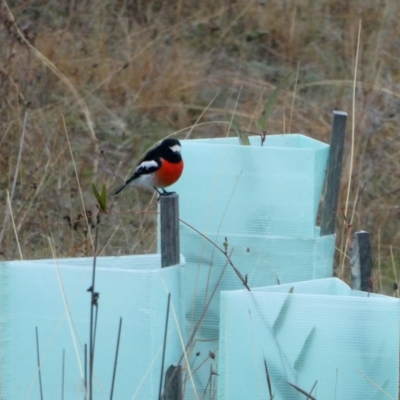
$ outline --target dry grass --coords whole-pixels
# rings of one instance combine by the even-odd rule
[[[67,139],[68,133],[86,210],[92,211],[95,224],[97,211],[90,183],[103,184],[115,188],[141,154],[157,140],[185,127],[190,128],[209,105],[199,122],[230,121],[241,86],[236,115],[245,127],[252,119],[261,93],[265,98],[280,79],[299,65],[299,75],[294,102],[294,82],[276,107],[269,124],[269,132],[281,132],[287,129],[291,117],[291,131],[304,133],[328,142],[332,109],[346,110],[355,122],[354,168],[348,210],[354,210],[353,228],[371,231],[377,259],[378,232],[380,232],[380,254],[384,283],[391,284],[394,278],[389,248],[393,246],[394,260],[398,259],[399,169],[399,85],[397,16],[400,10],[400,3],[393,1],[357,0],[283,1],[211,0],[200,1],[87,1],[13,2],[8,3],[17,25],[13,23],[6,6],[2,2],[0,46],[0,127],[0,212],[4,217],[8,211],[6,188],[10,192],[16,172],[18,178],[11,204],[15,226],[24,258],[50,257],[46,237],[52,235],[56,243],[57,257],[90,255],[92,251],[85,221],[74,222],[84,214]],[[143,253],[155,250],[155,202],[148,196],[134,192],[115,203],[110,201],[110,214],[101,216],[101,243],[105,254]],[[7,218],[0,250],[4,259],[19,258],[19,252],[11,220]],[[362,24],[355,111],[352,116],[352,91],[359,20]],[[215,136],[223,134],[227,125],[212,124],[194,128],[192,136]],[[340,206],[345,206],[350,160],[350,122]],[[16,171],[24,114],[27,106],[29,115],[20,166]],[[359,187],[363,189],[356,207],[354,203]]]

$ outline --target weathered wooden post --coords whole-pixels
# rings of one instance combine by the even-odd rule
[[[341,175],[345,135],[345,130],[347,117],[347,113],[342,111],[334,111],[330,143],[330,153],[327,170],[325,182],[324,200],[322,208],[321,219],[321,236],[330,235],[335,233],[335,226],[338,202],[339,196]]]
[[[167,370],[165,378],[164,397],[165,400],[183,400],[182,385],[182,368],[179,364],[178,366],[171,365]]]
[[[161,242],[161,258],[162,268],[179,264],[180,262],[180,251],[179,228],[179,197],[176,193],[166,196],[160,196],[159,203],[160,201],[160,220],[161,228],[160,226]]]
[[[176,193],[166,196],[160,196],[159,200],[160,204],[160,224],[161,246],[161,264],[163,268],[179,264],[180,262],[180,249],[179,226],[179,197]],[[164,383],[164,393],[161,397],[161,399],[168,400],[183,400],[182,387],[182,369],[180,365],[176,366],[170,365],[166,372]]]
[[[371,289],[371,281],[372,259],[372,254],[370,238],[370,233],[365,231],[358,231],[353,236],[352,246],[350,249],[351,282],[351,288],[355,290],[367,291],[368,293]]]

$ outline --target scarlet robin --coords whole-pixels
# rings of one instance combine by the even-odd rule
[[[149,151],[142,160],[138,164],[132,177],[129,178],[122,187],[115,191],[114,196],[118,195],[127,187],[131,185],[148,189],[155,189],[161,195],[168,195],[173,193],[168,192],[164,189],[176,182],[180,177],[182,173],[184,165],[181,154],[181,144],[177,139],[169,138],[164,140],[155,148]],[[160,193],[159,189],[163,190]]]

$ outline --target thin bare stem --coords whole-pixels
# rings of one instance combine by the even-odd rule
[[[170,307],[171,293],[168,293],[167,307],[165,325],[164,337],[163,348],[162,358],[161,365],[161,372],[159,386],[159,394],[158,399],[161,400],[162,398],[162,387],[164,371],[165,354],[166,350],[166,346],[168,329],[169,315]]]
[[[359,25],[357,45],[355,65],[354,72],[353,89],[352,110],[352,127],[351,144],[350,163],[348,183],[346,200],[345,207],[345,216],[347,213],[349,203],[351,187],[352,179],[352,174],[354,162],[355,140],[355,131],[356,109],[356,98],[357,78],[358,62],[359,58],[360,46],[360,41],[362,24],[360,19]]]
[[[264,95],[265,89],[265,87],[263,87],[263,88],[258,101],[255,109],[253,113],[247,128],[247,131],[250,131],[250,128],[256,115],[258,111],[259,105],[260,105]],[[261,134],[256,133],[259,135]]]
[[[14,16],[6,0],[3,0],[3,3],[8,14],[10,20],[14,25],[16,31],[20,40],[25,43],[25,44],[41,62],[53,72],[67,87],[71,92],[77,101],[81,108],[85,118],[90,135],[91,139],[92,139],[96,145],[98,141],[94,131],[93,124],[90,115],[89,110],[85,102],[69,79],[47,58],[34,46],[32,44],[26,37],[15,22]],[[97,167],[95,169],[97,172]]]
[[[38,329],[36,325],[36,341],[37,359],[38,369],[39,379],[40,395],[40,399],[43,400],[43,392],[42,383],[41,368],[40,357],[39,342]]]
[[[20,256],[20,259],[23,260],[23,257],[21,248],[18,236],[18,232],[16,228],[12,210],[11,205],[11,201],[10,199],[8,190],[6,191],[7,195],[7,201],[9,208],[9,214],[8,214],[11,218],[13,228]]]
[[[239,90],[239,92],[236,100],[234,109],[229,123],[227,132],[226,136],[228,137],[231,130],[232,125],[236,112],[237,107],[241,93],[243,86],[241,86]]]
[[[389,399],[394,400],[396,399],[392,397],[391,397],[389,393],[388,393],[374,381],[362,372],[358,370],[356,371],[362,376],[370,383]]]
[[[84,400],[87,400],[88,387],[87,372],[87,345],[85,342],[84,349]]]
[[[185,221],[181,219],[179,219],[180,221],[193,230],[201,236],[210,243],[223,254],[226,258],[229,264],[242,282],[245,287],[246,287],[248,291],[252,291],[248,285],[247,274],[245,278],[240,272],[234,265],[231,259],[227,253],[220,247],[205,235],[191,225]]]
[[[355,140],[355,131],[356,109],[356,98],[357,78],[358,62],[359,58],[361,34],[362,23],[360,19],[359,24],[356,55],[354,72],[353,87],[352,112],[352,128],[351,141],[350,162],[349,175],[348,180],[347,191],[344,214],[347,215],[349,204],[351,188],[352,181],[352,177],[354,162]],[[340,272],[342,272],[344,268],[344,257],[342,260],[340,268]],[[345,241],[345,248],[344,253],[347,254],[348,245],[348,241]]]
[[[94,355],[95,337],[97,321],[98,299],[98,294],[95,290],[96,265],[97,257],[98,230],[96,226],[95,245],[95,252],[93,261],[92,278],[92,282],[91,286],[88,290],[91,294],[90,320],[90,325],[89,348],[89,400],[93,400],[93,377]],[[96,318],[94,312],[94,308],[96,308]]]
[[[75,161],[72,150],[71,144],[69,138],[68,132],[66,127],[65,120],[63,115],[61,115],[67,140],[74,169],[80,196],[83,210],[82,211],[83,215],[86,215],[86,209],[83,197],[82,189],[81,188],[79,178]],[[93,241],[90,228],[89,222],[87,218],[85,218],[87,226],[88,233],[92,246],[92,248],[94,248]]]
[[[19,169],[21,160],[24,141],[26,129],[28,118],[28,111],[25,111],[23,126],[21,136],[17,162],[15,170],[13,182],[11,190],[11,194],[8,197],[9,209],[6,213],[1,233],[0,234],[0,244],[2,243],[4,236],[7,224],[10,217],[10,213],[12,214],[11,209],[11,205],[13,200]],[[14,228],[15,230],[15,225],[13,221]],[[21,255],[21,249],[20,252]],[[18,242],[18,237],[17,240]],[[22,260],[22,255],[21,258]]]
[[[378,233],[378,261],[379,279],[380,292],[382,295],[382,279],[381,260],[381,231],[379,228]]]
[[[120,319],[119,326],[117,342],[114,365],[112,381],[110,397],[110,400],[114,399],[113,398],[114,387],[116,375],[116,371],[118,358],[120,341],[122,325],[122,316]]]
[[[63,349],[62,364],[62,375],[61,392],[61,400],[64,400],[64,392],[65,374],[65,349]]]
[[[394,275],[396,285],[395,288],[396,295],[399,299],[399,289],[398,285],[399,283],[397,277],[397,272],[394,258],[392,245],[390,245],[390,251],[392,264]]]
[[[199,122],[204,115],[218,96],[218,92],[214,97],[207,105],[201,113],[197,119],[194,125],[191,126],[189,132],[186,134],[185,139],[188,139],[196,126],[198,126]]]
[[[288,133],[291,133],[292,115],[293,117],[294,106],[296,95],[297,87],[299,72],[300,62],[297,63],[297,68],[295,82],[291,108],[290,115],[288,131]]]

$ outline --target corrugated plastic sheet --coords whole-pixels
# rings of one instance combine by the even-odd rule
[[[284,236],[307,238],[313,238],[315,233],[315,225],[329,151],[328,145],[299,134],[269,135],[261,148],[259,137],[251,137],[252,146],[240,146],[237,138],[182,140],[182,153],[186,164],[182,177],[171,189],[180,194],[180,217],[202,231],[216,232],[221,231],[242,234]]]
[[[61,398],[62,353],[65,348],[65,399],[84,398],[82,375],[84,370],[84,344],[89,342],[90,295],[86,290],[91,284],[93,258],[57,259],[63,289],[60,285],[56,264],[54,260],[0,262],[0,398],[5,400],[22,399],[40,399],[36,354],[35,327],[38,327],[39,334],[44,398]],[[114,399],[132,399],[135,393],[139,399],[157,399],[161,367],[161,363],[168,295],[171,291],[171,302],[174,309],[170,311],[165,367],[177,363],[182,353],[182,348],[178,333],[177,324],[182,328],[181,289],[181,265],[161,269],[159,255],[101,258],[97,259],[96,291],[100,292],[95,358],[94,398],[109,398],[118,330],[119,318],[123,318],[121,339],[114,394]],[[67,301],[72,325],[68,323],[68,316],[63,298],[63,290]],[[76,351],[72,337],[76,339]]]
[[[214,234],[206,232],[207,236],[221,248],[224,249],[223,243],[226,235],[228,244],[227,253],[231,255],[231,259],[234,265],[243,276],[248,275],[248,284],[252,290],[258,287],[280,283],[286,283],[331,277],[333,269],[333,257],[335,242],[335,237],[331,235],[312,239],[304,239],[285,237],[263,237],[251,235],[235,235],[226,233]],[[186,262],[183,291],[187,329],[188,335],[196,328],[196,341],[192,354],[191,361],[197,365],[206,359],[210,351],[215,351],[218,346],[220,310],[220,290],[235,290],[243,288],[243,284],[231,266],[227,264],[226,256],[219,251],[201,236],[182,224],[181,229],[181,251],[185,253]],[[209,379],[210,366],[217,367],[209,359],[195,375],[198,393],[202,393],[206,387]],[[196,327],[199,318],[203,318],[201,325]],[[202,315],[207,304],[208,306],[204,315]],[[212,294],[216,287],[216,293]],[[200,356],[195,355],[200,352]]]
[[[251,146],[242,146],[236,137],[228,138],[185,140],[181,141],[185,168],[182,177],[171,189],[179,193],[180,217],[222,248],[226,237],[228,255],[233,249],[232,261],[243,276],[248,275],[249,286],[253,288],[260,286],[330,277],[332,272],[335,236],[320,237],[319,229],[315,226],[329,152],[328,145],[299,134],[284,135],[268,135],[263,147],[259,137],[250,137]],[[196,327],[196,341],[192,354],[191,363],[200,364],[218,347],[220,291],[240,289],[244,286],[231,267],[227,266],[204,316],[203,311],[226,263],[226,257],[200,235],[186,225],[181,224],[181,250],[187,261],[184,280],[184,300],[188,335]],[[198,393],[202,393],[208,384],[210,367],[214,362],[209,359],[195,375]],[[196,323],[203,316],[202,324],[198,327]]]
[[[208,233],[207,236],[221,248],[224,249],[223,243],[226,236],[228,244],[227,253],[231,254],[230,258],[243,277],[247,275],[250,288],[294,282],[331,277],[333,272],[333,258],[335,239],[333,235],[324,236],[313,239],[302,239],[286,237],[262,237],[246,235],[220,234],[219,235]],[[192,323],[196,322],[201,315],[212,291],[218,284],[218,289],[209,306],[201,328],[201,332],[210,331],[208,335],[215,337],[219,328],[218,316],[220,311],[219,304],[219,291],[224,290],[235,290],[243,288],[243,284],[231,266],[227,264],[227,257],[201,236],[186,226],[181,226],[181,247],[185,254],[186,264],[184,278],[186,313]]]
[[[251,399],[270,399],[267,382],[264,359],[268,368],[274,400],[291,400],[305,398],[289,382],[309,394],[316,382],[312,395],[318,399],[357,399],[370,400],[398,398],[399,352],[399,300],[389,297],[352,291],[346,284],[335,278],[256,289],[250,293],[244,290],[221,292],[221,320],[219,346],[218,398],[234,400]]]

